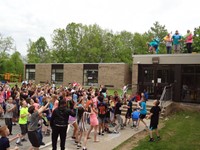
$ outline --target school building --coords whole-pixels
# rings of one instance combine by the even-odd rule
[[[160,55],[133,55],[132,77],[132,81],[133,91],[143,91],[145,88],[149,94],[149,98],[152,99],[159,97],[162,93],[165,86],[171,85],[172,89],[172,101],[183,102],[196,103],[200,103],[200,54],[164,54]]]
[[[120,89],[125,85],[131,83],[131,70],[129,65],[124,63],[96,63],[92,64],[86,63],[74,63],[52,64],[45,64],[41,63],[43,64],[26,64],[25,67],[25,79],[28,80],[35,80],[35,83],[44,83],[48,81],[51,82],[53,81],[59,84],[62,84],[67,85],[70,83],[75,81],[85,86],[91,86],[91,85],[95,86],[104,85],[107,87],[115,88],[116,89]]]
[[[157,55],[133,55],[133,59],[132,68],[127,64],[123,63],[96,63],[92,64],[88,63],[74,63],[52,64],[25,64],[25,80],[35,80],[36,83],[43,83],[47,81],[54,81],[61,84],[67,85],[74,81],[78,82],[85,86],[98,85],[103,85],[116,89],[121,89],[124,85],[131,84],[132,86],[132,91],[134,92],[147,90],[149,94],[149,98],[152,99],[162,96],[161,95],[165,86],[171,85],[173,88],[172,98],[174,101],[181,102],[200,103],[200,54],[161,54]]]

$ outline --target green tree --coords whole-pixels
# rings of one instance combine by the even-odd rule
[[[192,48],[193,46],[193,51],[196,52],[200,52],[200,27],[196,28],[195,27],[194,32],[193,43]]]
[[[8,59],[9,61],[9,56],[8,52],[12,52],[10,51],[15,50],[14,41],[12,37],[4,37],[1,33],[0,35],[0,73],[5,73],[7,68],[6,66]]]
[[[153,38],[159,38],[162,43],[164,37],[166,36],[168,32],[165,26],[166,25],[160,25],[159,22],[156,21],[153,25],[154,26],[149,28],[151,29],[148,31],[149,39],[150,42],[152,39]],[[161,43],[159,47],[160,51],[159,49],[159,53],[166,53],[166,51],[165,44],[163,44]]]
[[[29,40],[29,44],[27,45],[28,49],[28,55],[27,53],[28,63],[47,63],[51,62],[51,53],[46,41],[44,37],[40,37],[36,42],[31,42],[33,41]]]
[[[17,51],[15,52],[11,55],[9,61],[8,59],[8,63],[9,67],[8,65],[8,70],[7,72],[18,74],[21,74],[22,76],[24,68],[24,64],[22,60],[21,54]]]
[[[133,50],[134,48],[133,54],[146,54],[148,53],[148,49],[147,42],[149,42],[149,35],[147,33],[141,34],[136,32],[135,34],[134,32],[133,40],[134,46]]]
[[[68,49],[68,40],[67,35],[65,29],[58,29],[54,30],[54,31],[52,35],[52,45],[53,43],[52,54],[54,59],[53,62],[60,63],[69,63],[71,59],[70,58],[69,52]]]

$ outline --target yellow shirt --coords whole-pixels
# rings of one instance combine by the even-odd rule
[[[17,123],[22,124],[27,124],[28,116],[27,117],[28,111],[28,107],[24,107],[26,108],[22,107],[20,110],[20,113],[19,122]],[[25,115],[26,113],[26,116],[22,118],[21,115]]]

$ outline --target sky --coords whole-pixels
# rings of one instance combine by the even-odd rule
[[[15,46],[20,53],[25,56],[27,53],[27,45],[30,39],[34,42],[42,36],[46,39],[47,43],[51,46],[51,36],[54,30],[60,28],[65,28],[68,24],[73,22],[77,23],[81,23],[84,25],[90,25],[97,24],[103,29],[107,29],[116,32],[126,31],[134,33],[136,32],[143,33],[149,30],[157,20],[161,25],[165,25],[167,30],[173,33],[177,30],[183,35],[186,34],[187,29],[193,31],[195,27],[200,27],[200,11],[199,13],[200,0],[153,0],[82,0],[0,0],[0,33],[5,37],[13,37]]]

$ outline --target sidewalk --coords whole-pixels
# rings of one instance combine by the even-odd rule
[[[119,134],[113,134],[115,133],[108,134],[106,133],[103,137],[102,135],[98,135],[98,140],[99,138],[100,142],[96,143],[93,142],[93,131],[90,136],[92,138],[88,140],[87,145],[87,149],[90,150],[111,150],[137,133],[143,131],[145,127],[144,126],[141,122],[139,129],[139,130],[132,129],[129,124],[125,127],[126,128],[122,130],[121,129]],[[66,143],[66,150],[75,150],[77,149],[75,143],[74,145],[74,141],[70,138],[72,134],[72,128],[70,127],[68,131]],[[44,138],[43,140],[45,144],[45,146],[41,146],[40,149],[45,150],[50,150],[52,149],[51,142],[51,136],[44,136]],[[26,142],[22,142],[23,146],[19,146],[19,149],[22,150],[28,150],[28,149],[30,146],[30,142],[28,141]],[[17,126],[13,126],[13,136],[9,136],[12,137],[16,134],[21,132],[20,131],[19,125],[15,125]],[[17,146],[16,145],[14,141],[11,143],[11,147]],[[1,119],[0,121],[0,125],[2,125],[4,124],[4,120]],[[58,141],[58,150],[60,150],[60,141]],[[146,123],[149,124],[149,120],[145,120]],[[110,128],[111,132],[113,128]],[[82,150],[81,148],[80,150]],[[131,123],[132,125],[132,122]]]
[[[93,133],[91,133],[90,137],[92,138],[88,140],[87,145],[87,149],[90,150],[111,150],[119,145],[123,142],[125,141],[137,133],[142,131],[144,130],[144,126],[141,122],[139,130],[135,131],[137,130],[131,128],[130,125],[126,126],[125,129],[122,130],[121,129],[119,134],[106,134],[103,136],[98,135],[98,140],[99,138],[100,142],[96,143],[93,142]],[[68,138],[67,139],[66,146],[66,150],[76,150],[76,145],[74,145],[74,142]],[[51,150],[51,145],[43,148],[45,150]],[[149,124],[149,120],[145,120],[147,124]],[[59,141],[58,144],[58,150],[60,150],[59,147]],[[81,148],[80,150],[82,150]]]

